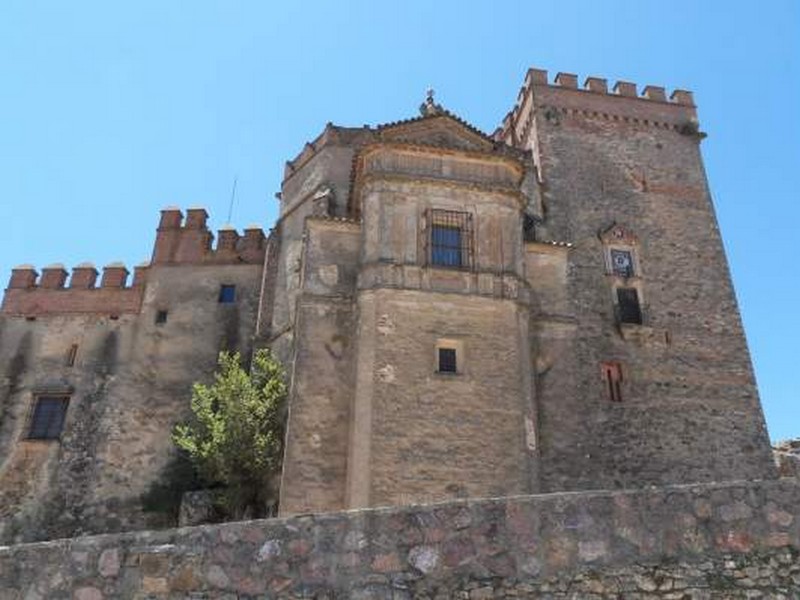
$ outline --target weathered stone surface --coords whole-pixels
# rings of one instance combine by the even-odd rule
[[[196,598],[216,599],[262,597],[286,599],[313,598],[461,599],[542,598],[565,600],[594,600],[794,599],[800,597],[800,531],[795,524],[800,513],[800,481],[786,479],[753,483],[702,484],[633,491],[575,493],[452,502],[417,507],[367,510],[307,517],[242,522],[163,531],[106,535],[0,548],[0,598],[102,600],[113,598]],[[708,508],[701,526],[683,510],[693,503]],[[742,505],[749,510],[747,519],[726,520],[726,516],[743,514]]]
[[[150,265],[139,269],[128,287],[125,267],[110,265],[96,289],[97,271],[85,264],[74,271],[68,288],[63,267],[15,269],[0,314],[0,541],[15,542],[174,525],[177,488],[169,430],[187,414],[191,382],[210,378],[219,349],[240,350],[246,359],[255,346],[268,344],[287,365],[291,393],[279,506],[283,515],[560,491],[639,488],[643,486],[775,477],[765,425],[700,155],[697,113],[688,91],[667,100],[662,88],[648,85],[642,98],[627,81],[612,95],[603,79],[591,77],[580,91],[575,75],[561,74],[555,86],[539,71],[531,71],[516,106],[493,137],[482,133],[429,100],[421,117],[370,129],[329,126],[287,166],[280,196],[280,219],[266,244],[261,230],[221,230],[214,248],[204,209],[163,210]],[[617,531],[631,551],[701,552],[715,546],[737,552],[781,544],[788,531],[749,532],[754,510],[746,497],[703,500],[676,491],[664,501],[677,511],[673,531],[661,538],[641,525],[660,516],[663,506],[603,505],[591,511],[601,522],[621,515],[618,529],[593,530],[584,537],[555,534],[594,528],[584,513],[564,511],[559,502],[537,512],[531,528],[546,539],[530,537],[522,550],[526,573],[613,560]],[[382,575],[358,593],[396,594],[397,560],[428,576],[449,569],[475,569],[485,578],[509,576],[521,567],[493,542],[450,534],[479,526],[471,512],[443,510],[388,524],[404,546],[384,542],[367,519],[356,528],[368,546],[350,545],[338,565],[320,561],[308,539],[251,540],[259,568],[291,570],[299,562],[308,585],[365,562]],[[65,427],[59,442],[26,439],[34,401],[48,393],[69,398]],[[220,538],[211,563],[191,572],[211,585],[248,577],[227,568],[243,550]],[[143,552],[121,558],[120,574],[135,563],[154,589],[172,576],[169,548],[156,557]],[[642,322],[623,322],[619,291],[636,292]],[[334,548],[350,521],[334,515],[324,519],[325,544]],[[97,555],[73,553],[75,572],[96,569]],[[458,369],[439,369],[441,351],[456,353]],[[794,527],[777,507],[769,527]],[[436,231],[460,241],[434,250]],[[204,517],[187,506],[180,523],[196,523]],[[221,286],[235,286],[235,302],[221,302]],[[101,561],[105,574],[117,568],[108,556]],[[613,256],[626,257],[624,270],[615,269]]]

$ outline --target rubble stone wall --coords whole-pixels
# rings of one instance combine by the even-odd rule
[[[800,591],[800,482],[793,479],[674,486],[634,491],[579,492],[442,503],[424,506],[354,511],[158,531],[87,537],[0,548],[0,599],[36,598],[96,600],[107,598],[428,598],[462,598],[468,600],[515,597],[600,599],[638,598],[683,600],[717,598],[797,598]]]

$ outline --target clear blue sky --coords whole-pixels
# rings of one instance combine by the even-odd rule
[[[436,87],[438,101],[485,131],[492,131],[512,104],[529,65],[577,73],[694,90],[707,139],[702,146],[773,440],[800,435],[800,271],[797,230],[800,223],[800,2],[793,0],[704,2],[697,0],[644,1],[496,1],[313,2],[139,0],[135,2],[2,0],[0,8],[0,279],[6,281],[13,264],[93,261],[99,265],[118,259],[130,265],[148,259],[160,207],[205,205],[214,228],[224,223],[233,179],[239,177],[233,222],[240,228],[254,221],[267,227],[273,222],[284,161],[292,157],[330,121],[344,125],[374,124],[414,116],[428,86]]]

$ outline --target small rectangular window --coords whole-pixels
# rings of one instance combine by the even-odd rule
[[[219,303],[231,303],[235,302],[235,285],[223,284],[220,288],[218,300]]]
[[[30,439],[58,439],[62,431],[68,405],[69,397],[62,397],[42,396],[37,398],[32,417],[28,437]]]
[[[164,310],[160,310],[156,312],[155,320],[155,324],[160,325],[166,323],[168,318],[168,311]]]
[[[472,215],[466,212],[443,210],[430,210],[429,260],[432,265],[448,267],[465,268],[471,267],[473,261],[472,238]]]
[[[445,373],[457,373],[457,354],[455,348],[438,348],[438,372]]]
[[[636,288],[627,288],[621,287],[616,289],[618,304],[618,318],[621,323],[636,324],[641,325],[643,322],[642,317],[642,313]]]
[[[601,366],[602,375],[606,390],[607,399],[612,402],[622,402],[622,397],[621,390],[622,376],[621,365],[617,362],[604,362]]]
[[[70,367],[74,366],[78,349],[78,344],[72,344],[68,350],[65,360],[65,366]]]

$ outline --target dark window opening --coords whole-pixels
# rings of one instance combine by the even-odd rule
[[[611,249],[610,253],[613,273],[618,276],[626,278],[632,277],[634,274],[632,253],[630,251],[624,250]]]
[[[218,300],[219,303],[231,303],[235,302],[235,285],[223,284],[220,288]]]
[[[432,261],[433,265],[454,266],[460,267],[463,263],[462,246],[462,230],[458,227],[439,225],[434,225],[432,231]]]
[[[72,344],[69,349],[66,356],[65,362],[65,366],[70,367],[74,366],[78,349],[78,344]]]
[[[62,431],[67,409],[69,397],[55,397],[43,396],[37,398],[31,422],[28,438],[45,440],[52,439],[58,439]]]
[[[617,288],[618,312],[618,318],[621,323],[636,324],[640,325],[643,323],[641,307],[639,301],[638,293],[636,288],[621,288]]]
[[[433,265],[458,268],[471,267],[473,261],[472,238],[472,214],[464,212],[441,210],[430,210],[430,263]]]
[[[168,311],[164,310],[160,310],[156,312],[155,320],[155,324],[160,325],[160,324],[164,324],[167,322],[168,316]]]
[[[438,371],[442,373],[457,373],[457,363],[456,350],[453,348],[438,348]]]
[[[601,365],[603,379],[605,384],[607,399],[612,402],[622,402],[621,388],[622,378],[622,372],[620,363],[616,362],[606,362]]]

